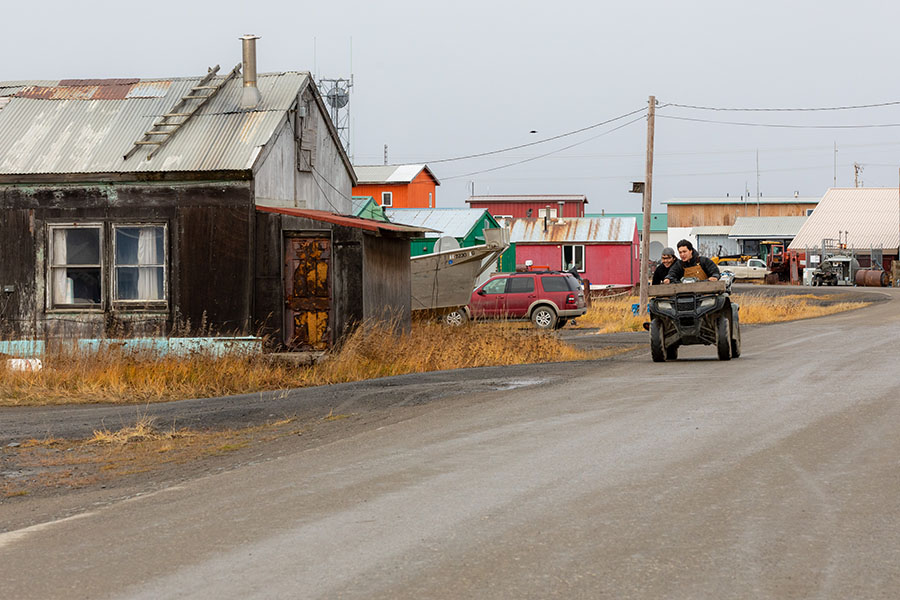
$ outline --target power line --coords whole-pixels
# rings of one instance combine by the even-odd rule
[[[638,109],[611,119],[558,135],[528,143],[496,150],[479,153],[456,157],[433,160],[422,161],[431,164],[463,160],[487,156],[506,152],[537,145],[578,134],[593,129],[597,128],[647,110],[643,107]]]
[[[443,178],[443,180],[451,180],[471,176],[503,169],[525,163],[552,155],[583,144],[616,131],[636,122],[643,120],[646,116],[642,115],[636,118],[607,131],[575,143],[544,154],[499,166],[491,168]]]
[[[714,107],[672,103],[668,103],[664,106],[670,106],[695,110],[718,111],[751,112],[810,112],[833,111],[849,110],[884,107],[900,105],[900,101],[891,101],[881,103],[858,105],[853,105],[829,107],[789,108],[744,108]]]
[[[784,124],[761,123],[745,122],[723,121],[685,117],[670,115],[658,115],[662,118],[685,121],[719,124],[740,126],[801,129],[853,129],[876,128],[885,128],[900,127],[900,123],[876,124],[852,125],[806,125]]]

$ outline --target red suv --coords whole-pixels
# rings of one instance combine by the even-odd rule
[[[550,271],[521,272],[496,275],[474,290],[467,307],[448,316],[448,322],[485,318],[530,319],[538,329],[562,328],[568,320],[583,315],[586,311],[584,296],[578,280],[569,273]]]

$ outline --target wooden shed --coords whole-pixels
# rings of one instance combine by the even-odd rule
[[[350,214],[354,172],[312,78],[305,71],[255,75],[242,81],[240,64],[223,76],[214,68],[201,76],[184,78],[0,82],[0,279],[4,291],[0,303],[0,326],[7,337],[101,337],[105,335],[166,335],[177,329],[204,328],[218,334],[270,333],[274,342],[292,347],[330,346],[351,324],[370,315],[389,313],[409,324],[409,239],[421,232],[363,219],[341,220],[339,214]],[[301,336],[294,320],[285,317],[293,308],[290,254],[298,239],[327,240],[318,258],[328,263],[308,302],[319,310],[313,327]],[[323,282],[331,287],[327,301],[319,296]]]

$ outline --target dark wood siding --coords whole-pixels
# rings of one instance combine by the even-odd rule
[[[35,316],[32,301],[35,295],[35,268],[36,262],[33,211],[29,209],[3,209],[0,221],[0,334],[10,335],[19,330],[30,330],[33,326]],[[5,286],[12,286],[12,292],[2,291]]]

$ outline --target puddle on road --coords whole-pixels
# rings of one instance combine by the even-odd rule
[[[494,386],[494,389],[504,391],[525,387],[536,385],[546,382],[548,380],[539,378],[537,379],[532,379],[512,380],[499,383]]]

